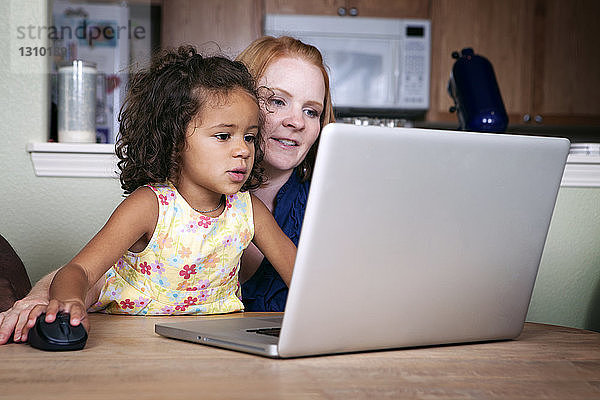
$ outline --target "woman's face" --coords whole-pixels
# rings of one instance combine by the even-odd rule
[[[325,86],[322,73],[318,67],[299,58],[288,57],[278,59],[268,66],[259,82],[260,86],[267,86],[274,94],[268,101],[264,133],[266,143],[263,163],[268,174],[278,171],[283,172],[291,171],[301,163],[316,140],[320,132],[320,117],[324,108]]]

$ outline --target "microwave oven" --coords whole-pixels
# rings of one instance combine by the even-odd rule
[[[417,118],[425,114],[429,106],[431,38],[431,26],[429,20],[415,19],[403,19],[269,14],[265,17],[264,33],[271,36],[292,36],[316,47],[320,50],[330,74],[332,100],[337,117],[354,116],[365,116],[399,118]]]

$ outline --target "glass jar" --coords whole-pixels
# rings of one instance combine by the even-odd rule
[[[97,72],[96,65],[82,60],[74,60],[68,64],[61,66],[58,71],[58,141],[65,143],[96,143],[96,80]]]

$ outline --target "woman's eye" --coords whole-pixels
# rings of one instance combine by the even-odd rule
[[[311,109],[306,109],[305,111],[306,115],[307,115],[312,118],[317,118],[321,115],[316,111]]]
[[[277,98],[271,98],[269,102],[273,105],[278,106],[284,106],[285,104],[286,103],[282,100]]]
[[[249,143],[254,143],[256,140],[256,136],[252,134],[248,134],[244,136],[244,140]]]
[[[215,135],[216,138],[222,141],[228,140],[229,139],[231,135],[228,133],[219,133]]]

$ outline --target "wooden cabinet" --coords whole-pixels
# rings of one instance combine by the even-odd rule
[[[195,45],[201,50],[210,53],[221,52],[233,58],[254,40],[262,35],[262,18],[264,13],[262,1],[256,0],[163,0],[162,5],[161,36],[161,44],[162,48],[177,46],[184,43]]]
[[[596,21],[600,8],[600,2],[593,0],[564,1],[560,0],[537,0],[533,1],[507,0],[500,2],[493,0],[431,0],[432,46],[431,106],[426,120],[440,122],[457,121],[456,116],[447,111],[452,104],[446,89],[453,62],[451,51],[459,51],[465,47],[471,47],[479,54],[489,59],[494,68],[505,106],[509,115],[510,124],[563,125],[600,125],[600,54],[596,40],[600,35],[600,25]]]
[[[451,53],[471,46],[476,53],[489,59],[494,68],[511,125],[579,125],[600,126],[600,54],[598,50],[600,1],[594,0],[368,0],[162,0],[162,46],[173,46],[183,43],[190,43],[210,52],[219,50],[234,57],[253,40],[261,35],[264,14],[293,14],[338,15],[341,7],[348,16],[352,8],[356,9],[357,17],[422,18],[432,20],[432,49],[430,110],[427,114],[426,121],[457,123],[457,116],[448,112],[452,103],[446,89],[453,62]]]
[[[532,98],[532,82],[533,42],[528,39],[534,33],[530,22],[533,20],[533,1],[507,0],[500,2],[493,0],[433,0],[431,17],[432,29],[431,83],[430,110],[426,119],[434,121],[457,121],[457,116],[448,112],[453,103],[447,92],[447,85],[454,60],[451,56],[452,52],[467,47],[472,47],[476,53],[487,58],[493,65],[507,111],[511,116],[527,110]]]
[[[352,10],[355,9],[357,16],[370,17],[397,18],[420,18],[425,19],[429,18],[429,2],[420,0],[385,0],[381,1],[369,0],[346,0],[346,6],[347,12],[351,15],[353,14]]]
[[[292,0],[265,0],[265,12],[271,14],[296,14],[319,15],[330,15],[369,17],[406,18],[428,18],[429,14],[429,1],[419,0],[308,0],[304,1]]]
[[[346,7],[346,0],[306,0],[302,1],[288,0],[265,0],[265,12],[268,14],[294,14],[317,15],[338,15],[338,9]]]
[[[554,0],[537,0],[535,14],[535,27],[533,108],[534,115],[540,115],[543,119],[543,123],[554,124],[558,123],[575,124],[600,125],[600,23],[598,19],[600,12],[600,2],[596,0],[576,0],[572,1]]]

